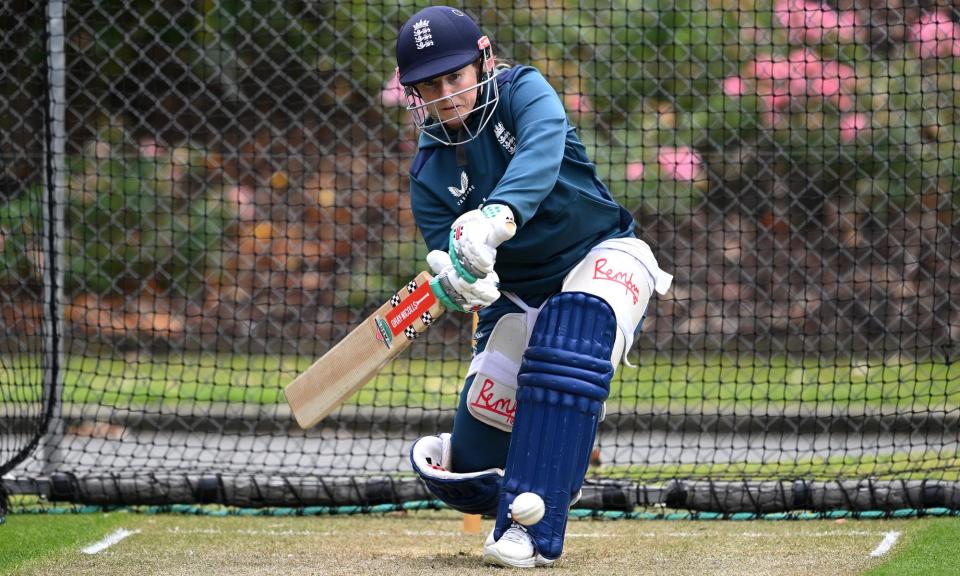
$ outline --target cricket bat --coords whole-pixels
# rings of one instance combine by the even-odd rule
[[[312,427],[328,415],[368,382],[391,360],[403,351],[446,310],[430,287],[431,274],[423,271],[295,379],[284,390],[286,399],[299,426],[304,429]]]

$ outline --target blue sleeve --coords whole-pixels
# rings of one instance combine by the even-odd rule
[[[414,215],[414,219],[429,250],[442,250],[446,251],[448,247],[450,228],[457,216],[449,211],[449,209],[431,197],[430,191],[412,176],[410,181],[411,199],[411,205]]]
[[[505,173],[488,199],[488,203],[503,203],[511,207],[520,226],[533,217],[542,201],[553,189],[556,184],[564,154],[568,125],[565,111],[559,97],[543,76],[533,68],[528,73],[520,74],[510,83],[509,108],[516,134],[517,147]]]

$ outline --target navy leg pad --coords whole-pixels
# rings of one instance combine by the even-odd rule
[[[494,534],[497,540],[510,526],[509,508],[517,494],[530,491],[544,498],[546,509],[542,520],[527,529],[535,542],[539,554],[551,560],[561,555],[570,501],[582,485],[614,369],[610,360],[618,326],[613,311],[605,301],[591,294],[576,292],[565,292],[552,297],[541,311],[533,330],[518,376],[517,407]]]

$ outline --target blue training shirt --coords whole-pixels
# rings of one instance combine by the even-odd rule
[[[451,224],[463,213],[493,202],[510,206],[519,225],[516,235],[498,248],[495,269],[499,275],[501,289],[524,295],[548,294],[559,291],[564,276],[598,243],[611,238],[634,236],[635,223],[630,213],[613,200],[604,184],[597,177],[595,168],[569,121],[558,95],[537,69],[528,66],[517,66],[498,73],[500,101],[491,120],[476,139],[457,146],[444,145],[421,133],[410,173],[411,202],[417,225],[429,249],[447,251]]]

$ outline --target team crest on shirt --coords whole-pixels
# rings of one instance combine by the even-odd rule
[[[454,186],[449,186],[448,190],[457,200],[458,205],[461,205],[469,197],[470,193],[474,190],[474,186],[469,183],[469,178],[466,171],[462,171],[460,180],[461,180],[459,188]]]
[[[494,125],[494,132],[497,139],[501,145],[510,155],[514,155],[516,151],[516,139],[504,126],[502,122],[499,122]]]

